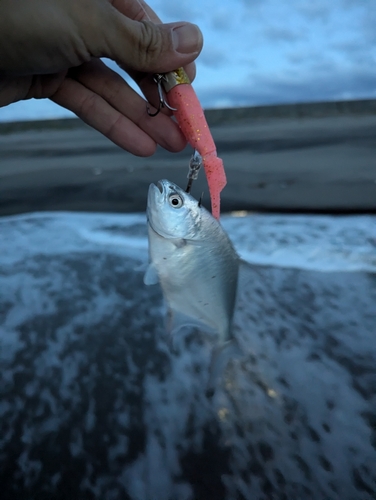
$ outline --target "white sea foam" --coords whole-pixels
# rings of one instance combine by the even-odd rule
[[[376,216],[367,215],[350,216],[249,214],[241,217],[226,215],[222,218],[222,223],[233,242],[240,256],[246,261],[253,264],[267,265],[324,271],[352,271],[359,270],[376,271]],[[144,214],[116,214],[52,212],[4,217],[0,219],[0,253],[2,262],[14,262],[34,253],[49,254],[66,254],[70,252],[89,251],[100,246],[103,250],[127,255],[143,261],[147,255],[146,219]]]

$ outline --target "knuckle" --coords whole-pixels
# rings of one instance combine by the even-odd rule
[[[79,116],[88,116],[91,114],[95,114],[96,110],[96,97],[94,93],[89,93],[89,94],[85,96],[85,97],[80,104],[79,109],[79,113],[78,111]]]
[[[139,70],[148,72],[152,70],[151,66],[155,67],[158,59],[166,47],[166,42],[162,30],[158,29],[154,24],[148,21],[141,21],[141,34],[139,41],[138,51],[139,57]]]
[[[122,115],[119,114],[108,126],[104,132],[104,134],[108,137],[112,137],[117,134],[116,133],[118,125],[121,124],[122,119],[123,119]]]

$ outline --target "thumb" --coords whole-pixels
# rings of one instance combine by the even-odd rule
[[[155,24],[150,21],[135,21],[130,19],[113,9],[113,18],[111,23],[102,28],[103,56],[112,59],[125,68],[148,73],[166,72],[174,70],[191,62],[199,55],[203,44],[203,39],[200,29],[194,24],[182,22],[165,24]]]

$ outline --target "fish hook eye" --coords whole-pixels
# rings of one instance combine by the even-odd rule
[[[181,208],[183,205],[183,200],[179,195],[174,193],[169,196],[169,201],[170,205],[174,208]]]

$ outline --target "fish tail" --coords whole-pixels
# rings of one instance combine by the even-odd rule
[[[213,350],[209,370],[209,377],[207,387],[207,394],[210,398],[214,394],[216,389],[220,384],[222,378],[229,361],[233,359],[241,358],[244,354],[236,340],[232,339],[217,347]]]

